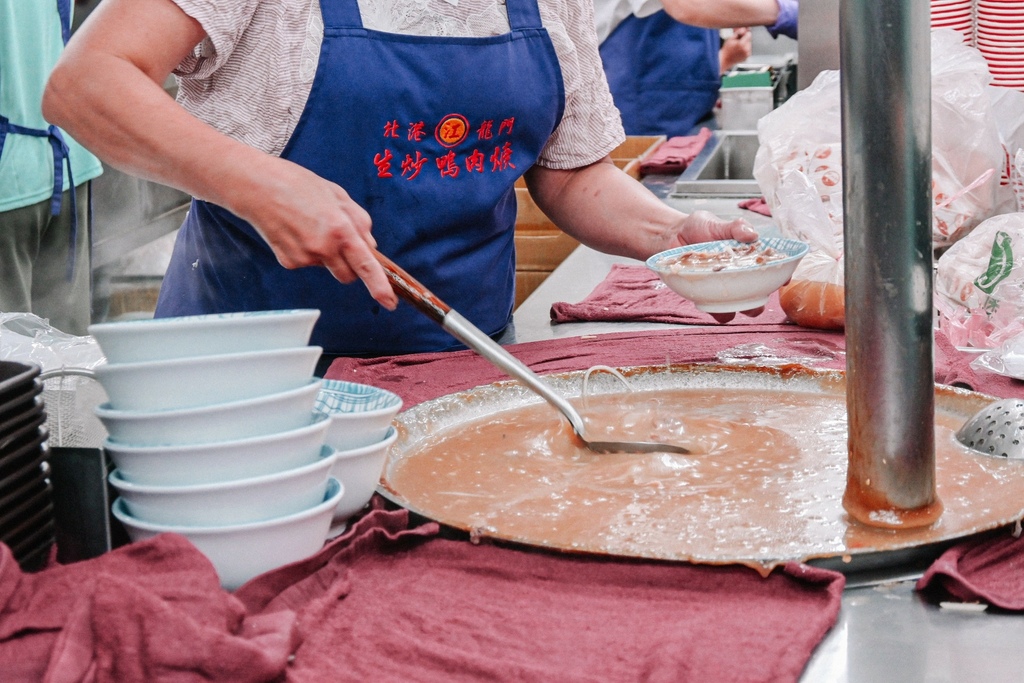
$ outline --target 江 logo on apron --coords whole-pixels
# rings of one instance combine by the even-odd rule
[[[447,148],[455,147],[467,137],[469,129],[469,125],[468,120],[464,116],[457,114],[449,114],[441,119],[435,130],[435,137],[441,145]]]

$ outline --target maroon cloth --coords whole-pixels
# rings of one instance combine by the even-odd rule
[[[645,266],[613,264],[612,269],[603,281],[583,300],[577,303],[553,302],[550,312],[551,321],[556,324],[570,322],[646,322],[692,324],[718,324],[710,314],[698,309],[693,302],[681,297],[666,286],[655,273]],[[777,292],[772,294],[763,312],[755,317],[738,314],[727,325],[752,325],[781,324],[787,321],[786,314],[781,310]]]
[[[693,160],[698,155],[712,135],[711,129],[702,128],[697,134],[689,136],[676,136],[669,138],[655,149],[648,157],[641,161],[640,168],[640,175],[681,173]]]
[[[845,579],[841,574],[793,563],[764,577],[744,567],[711,567],[558,554],[438,538],[435,523],[409,529],[407,512],[376,510],[361,518],[351,530],[305,562],[258,577],[234,593],[253,613],[298,612],[302,641],[287,672],[287,680],[296,683],[331,681],[600,681],[612,683],[631,681],[796,681],[815,647],[836,621]]]
[[[1024,611],[1024,538],[1016,538],[1006,531],[994,536],[968,540],[949,549],[934,562],[916,584],[916,588],[929,598],[936,601],[945,600],[968,602],[982,602],[1005,610]]]
[[[658,365],[669,363],[757,362],[784,359],[816,367],[843,369],[846,365],[843,333],[811,330],[793,325],[736,326],[723,325],[709,328],[684,328],[583,336],[510,345],[505,348],[537,373],[544,374],[585,369],[595,365],[609,365],[615,367]],[[400,395],[406,408],[438,396],[509,378],[503,372],[473,351],[464,350],[375,358],[338,358],[327,369],[324,378],[345,380],[384,387]]]
[[[739,208],[746,209],[760,214],[766,216],[771,217],[772,215],[771,211],[764,197],[757,197],[739,202]]]
[[[6,683],[23,681],[121,683],[206,681],[232,683],[270,681],[281,674],[298,642],[294,613],[286,612],[249,616],[241,602],[221,588],[212,564],[183,536],[165,534],[148,541],[131,544],[91,560],[65,566],[55,565],[33,574],[22,573],[8,547],[0,543],[0,679]]]
[[[314,556],[255,578],[232,595],[221,589],[211,564],[183,537],[168,533],[70,566],[52,566],[34,574],[22,574],[7,547],[0,544],[0,681],[58,683],[84,681],[127,683],[171,682],[470,681],[796,681],[812,651],[836,621],[845,580],[842,574],[792,563],[763,578],[752,569],[579,556],[442,539],[434,522],[411,528],[407,510],[386,510],[378,506]]]
[[[712,327],[670,329],[606,334],[516,344],[504,347],[537,373],[544,374],[585,369],[595,365],[619,367],[684,363],[748,362],[753,363],[790,362],[820,368],[845,369],[845,338],[842,332],[813,330],[793,325],[723,325]],[[324,377],[381,386],[401,395],[407,408],[434,397],[509,378],[473,351],[464,350],[366,359],[338,358],[329,368]],[[958,351],[943,337],[937,335],[935,351],[935,378],[938,383],[956,385],[1001,397],[1020,395],[1021,384],[992,373],[978,373],[970,367],[970,358]]]

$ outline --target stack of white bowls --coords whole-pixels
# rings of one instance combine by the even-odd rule
[[[315,410],[330,422],[325,441],[337,452],[331,475],[343,484],[344,493],[333,514],[330,536],[335,536],[344,530],[349,519],[364,508],[376,490],[386,463],[389,448],[398,437],[393,420],[404,404],[397,394],[375,386],[339,380],[323,380],[322,387],[316,399]]]
[[[102,446],[115,467],[108,479],[119,495],[112,509],[133,542],[171,531],[187,537],[211,560],[225,589],[232,590],[258,574],[307,557],[322,548],[345,487],[330,474],[337,454],[325,441],[330,421],[313,409],[322,385],[313,372],[323,349],[307,344],[319,311],[306,309],[193,316],[95,324],[89,328],[108,361],[94,370],[110,401],[95,409],[109,436]]]

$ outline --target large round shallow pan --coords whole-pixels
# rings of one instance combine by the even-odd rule
[[[985,456],[966,449],[955,440],[955,430],[994,398],[979,393],[936,386],[936,489],[944,511],[932,527],[896,530],[863,525],[849,518],[841,505],[846,482],[847,436],[844,374],[795,366],[763,368],[710,365],[620,368],[634,392],[626,392],[622,381],[610,374],[594,374],[585,382],[584,371],[547,376],[554,387],[579,405],[582,412],[614,405],[626,420],[643,419],[648,412],[691,425],[689,434],[714,446],[691,456],[588,453],[584,450],[561,451],[572,438],[561,417],[516,382],[499,382],[427,401],[399,414],[399,437],[391,450],[379,490],[384,496],[418,514],[472,535],[571,552],[712,564],[744,563],[764,571],[789,560],[803,561],[847,572],[885,569],[932,558],[953,542],[1017,522],[1024,516],[1024,461]],[[711,425],[712,436],[698,434],[702,425]]]

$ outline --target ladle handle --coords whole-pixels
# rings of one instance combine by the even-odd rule
[[[378,251],[374,250],[375,256],[384,269],[396,293],[438,323],[443,325],[444,318],[451,311],[450,307],[437,297],[429,290],[395,263]]]
[[[583,438],[585,433],[585,427],[581,416],[567,400],[556,392],[535,373],[467,319],[451,308],[410,275],[379,252],[374,253],[391,281],[396,293],[434,320],[458,340],[512,377],[518,380],[538,394],[562,413],[570,423],[576,434]]]

